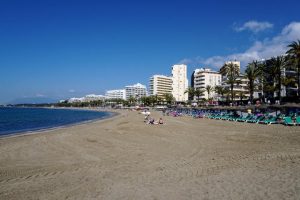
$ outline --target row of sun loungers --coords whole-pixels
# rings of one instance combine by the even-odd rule
[[[233,121],[250,123],[265,124],[269,125],[271,124],[275,124],[294,125],[300,125],[300,116],[296,116],[294,119],[290,116],[281,116],[263,115],[264,114],[258,115],[251,115],[251,114],[244,116],[238,117],[240,116],[235,116],[228,114],[208,114],[206,117],[210,119],[222,120]]]
[[[267,114],[245,114],[240,116],[236,115],[235,115],[231,112],[225,112],[203,111],[196,111],[178,110],[174,111],[174,110],[168,113],[169,116],[173,116],[176,117],[185,115],[192,116],[195,118],[205,118],[219,120],[223,120],[241,122],[249,123],[264,124],[268,125],[275,124],[282,124],[290,126],[300,125],[300,116],[298,112],[298,115],[293,114],[289,116],[279,115],[276,116]]]

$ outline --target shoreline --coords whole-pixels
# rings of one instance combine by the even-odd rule
[[[63,129],[71,127],[76,126],[87,124],[104,121],[115,118],[120,115],[122,114],[114,111],[108,111],[93,109],[84,109],[86,108],[80,109],[82,108],[77,109],[69,108],[71,109],[63,108],[61,109],[70,110],[81,110],[88,111],[103,112],[107,112],[109,115],[102,118],[95,119],[91,120],[82,121],[80,122],[76,122],[64,125],[57,126],[51,127],[42,128],[34,130],[24,131],[17,132],[6,134],[8,135],[0,135],[0,140],[6,139],[7,138],[11,138],[27,136],[38,134],[44,134],[47,132]],[[57,109],[49,107],[49,108],[42,107],[40,108],[49,109]]]

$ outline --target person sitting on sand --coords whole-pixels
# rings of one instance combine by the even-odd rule
[[[147,114],[144,119],[144,122],[149,122],[149,117],[151,116]]]
[[[150,121],[149,119],[148,124],[154,124],[155,120],[154,118],[150,118]]]
[[[158,124],[164,124],[164,123],[162,118],[160,118],[158,122]]]

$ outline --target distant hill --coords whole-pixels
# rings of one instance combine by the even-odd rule
[[[19,98],[12,101],[7,104],[36,104],[51,103],[55,103],[59,101],[59,100],[51,98],[43,97],[28,97],[24,98]]]

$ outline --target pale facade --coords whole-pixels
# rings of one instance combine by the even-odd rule
[[[105,100],[105,96],[102,95],[90,94],[88,95],[87,95],[84,97],[85,101],[89,102],[92,101],[96,101],[100,100],[103,101]]]
[[[170,77],[162,75],[155,75],[151,77],[149,83],[149,94],[152,95],[156,95],[162,97],[166,94],[172,94],[172,77]]]
[[[68,99],[69,104],[70,103],[83,102],[99,101],[98,100],[104,101],[105,100],[105,96],[101,95],[90,94],[88,95],[87,95],[84,97],[77,98],[75,97]]]
[[[212,98],[216,99],[217,98],[217,94],[212,90],[208,96],[208,91],[207,93],[206,88],[208,85],[215,89],[216,86],[220,86],[222,82],[222,75],[218,72],[210,70],[212,69],[203,68],[199,68],[201,69],[196,69],[193,74],[194,78],[194,84],[193,84],[195,89],[200,89],[205,91],[201,97],[199,98],[206,98],[204,99]]]
[[[110,90],[106,91],[106,95],[105,95],[107,99],[121,99],[126,100],[126,93],[125,89],[122,89],[118,90]]]
[[[173,97],[177,100],[175,101],[183,102],[188,100],[188,93],[185,93],[188,87],[187,70],[187,66],[183,64],[179,65],[173,65],[172,68],[172,77],[173,81],[172,86],[172,91]]]
[[[131,97],[138,98],[142,97],[147,96],[147,90],[146,86],[139,83],[136,83],[138,84],[127,86],[125,87],[126,99],[127,100]]]

